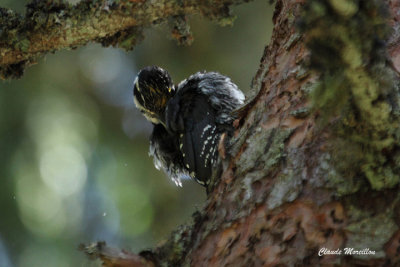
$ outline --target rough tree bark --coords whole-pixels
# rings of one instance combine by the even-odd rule
[[[172,36],[181,44],[190,44],[192,38],[185,16],[192,14],[199,14],[222,25],[232,24],[233,18],[230,13],[230,6],[240,4],[245,0],[212,0],[202,1],[188,0],[184,1],[166,0],[82,0],[74,6],[65,0],[32,0],[27,6],[26,14],[23,16],[8,9],[0,8],[0,78],[4,79],[21,77],[25,67],[35,63],[39,57],[47,53],[62,49],[73,49],[91,42],[98,42],[105,46],[113,45],[130,51],[143,37],[143,28],[167,22],[171,25]]]
[[[291,266],[342,265],[391,266],[400,265],[400,195],[398,191],[400,179],[400,152],[399,148],[400,130],[400,86],[398,72],[400,68],[400,3],[396,0],[277,0],[274,18],[274,30],[271,42],[266,48],[259,69],[252,84],[253,90],[257,92],[248,105],[239,112],[241,117],[235,122],[237,129],[235,136],[225,147],[220,146],[221,160],[203,210],[193,215],[193,224],[179,227],[165,244],[150,251],[144,251],[137,255],[107,247],[103,242],[84,247],[88,254],[101,258],[106,266]],[[319,251],[324,248],[337,254],[319,256]],[[346,254],[343,248],[354,248],[353,253]]]

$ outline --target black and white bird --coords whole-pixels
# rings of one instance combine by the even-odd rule
[[[137,107],[154,126],[150,141],[150,155],[154,157],[154,164],[157,169],[163,169],[176,185],[182,186],[181,179],[191,177],[203,186],[207,186],[211,176],[212,168],[217,158],[219,140],[222,133],[232,131],[234,118],[231,112],[244,103],[244,95],[230,79],[216,72],[199,72],[192,75],[175,86],[168,72],[158,66],[152,66],[141,69],[134,83],[134,101]]]

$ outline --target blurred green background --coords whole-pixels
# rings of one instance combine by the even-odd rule
[[[272,7],[264,0],[259,0],[233,8],[237,18],[233,27],[221,27],[195,16],[190,18],[190,23],[195,40],[191,47],[179,47],[169,36],[167,26],[147,30],[145,40],[130,53],[94,44],[72,51],[61,51],[41,59],[37,65],[28,68],[22,79],[0,82],[0,267],[19,266],[98,266],[77,250],[78,244],[104,240],[110,245],[137,251],[151,247],[162,241],[178,225],[189,222],[194,211],[200,209],[206,197],[204,188],[192,181],[184,181],[183,188],[178,188],[161,172],[156,170],[148,153],[148,140],[152,127],[134,107],[132,99],[132,84],[138,70],[146,65],[158,65],[168,70],[176,83],[193,73],[202,70],[214,70],[229,76],[246,92],[257,69],[264,47],[268,42],[272,28]],[[0,0],[0,6],[11,8],[23,13],[27,1]]]

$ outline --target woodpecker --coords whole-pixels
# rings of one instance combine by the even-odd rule
[[[212,168],[216,161],[218,153],[218,145],[221,134],[225,132],[231,132],[233,128],[232,124],[235,118],[231,112],[244,103],[244,95],[231,80],[231,79],[216,72],[197,72],[175,86],[168,72],[158,66],[151,66],[141,69],[134,82],[133,92],[135,105],[154,126],[150,139],[150,148],[149,155],[154,157],[155,168],[164,170],[177,186],[182,186],[181,180],[185,178],[192,178],[203,186],[207,186],[210,180]]]

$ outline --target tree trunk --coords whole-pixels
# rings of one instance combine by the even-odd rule
[[[194,225],[181,227],[165,245],[145,255],[157,264],[167,266],[288,266],[347,265],[393,266],[400,263],[400,233],[399,229],[400,195],[398,191],[400,178],[399,127],[399,79],[395,71],[399,65],[399,5],[397,1],[350,1],[310,0],[306,1],[282,0],[276,2],[273,38],[266,49],[252,87],[260,92],[242,112],[243,117],[237,123],[238,129],[234,138],[226,148],[222,174],[209,194],[204,211],[194,215]]]

